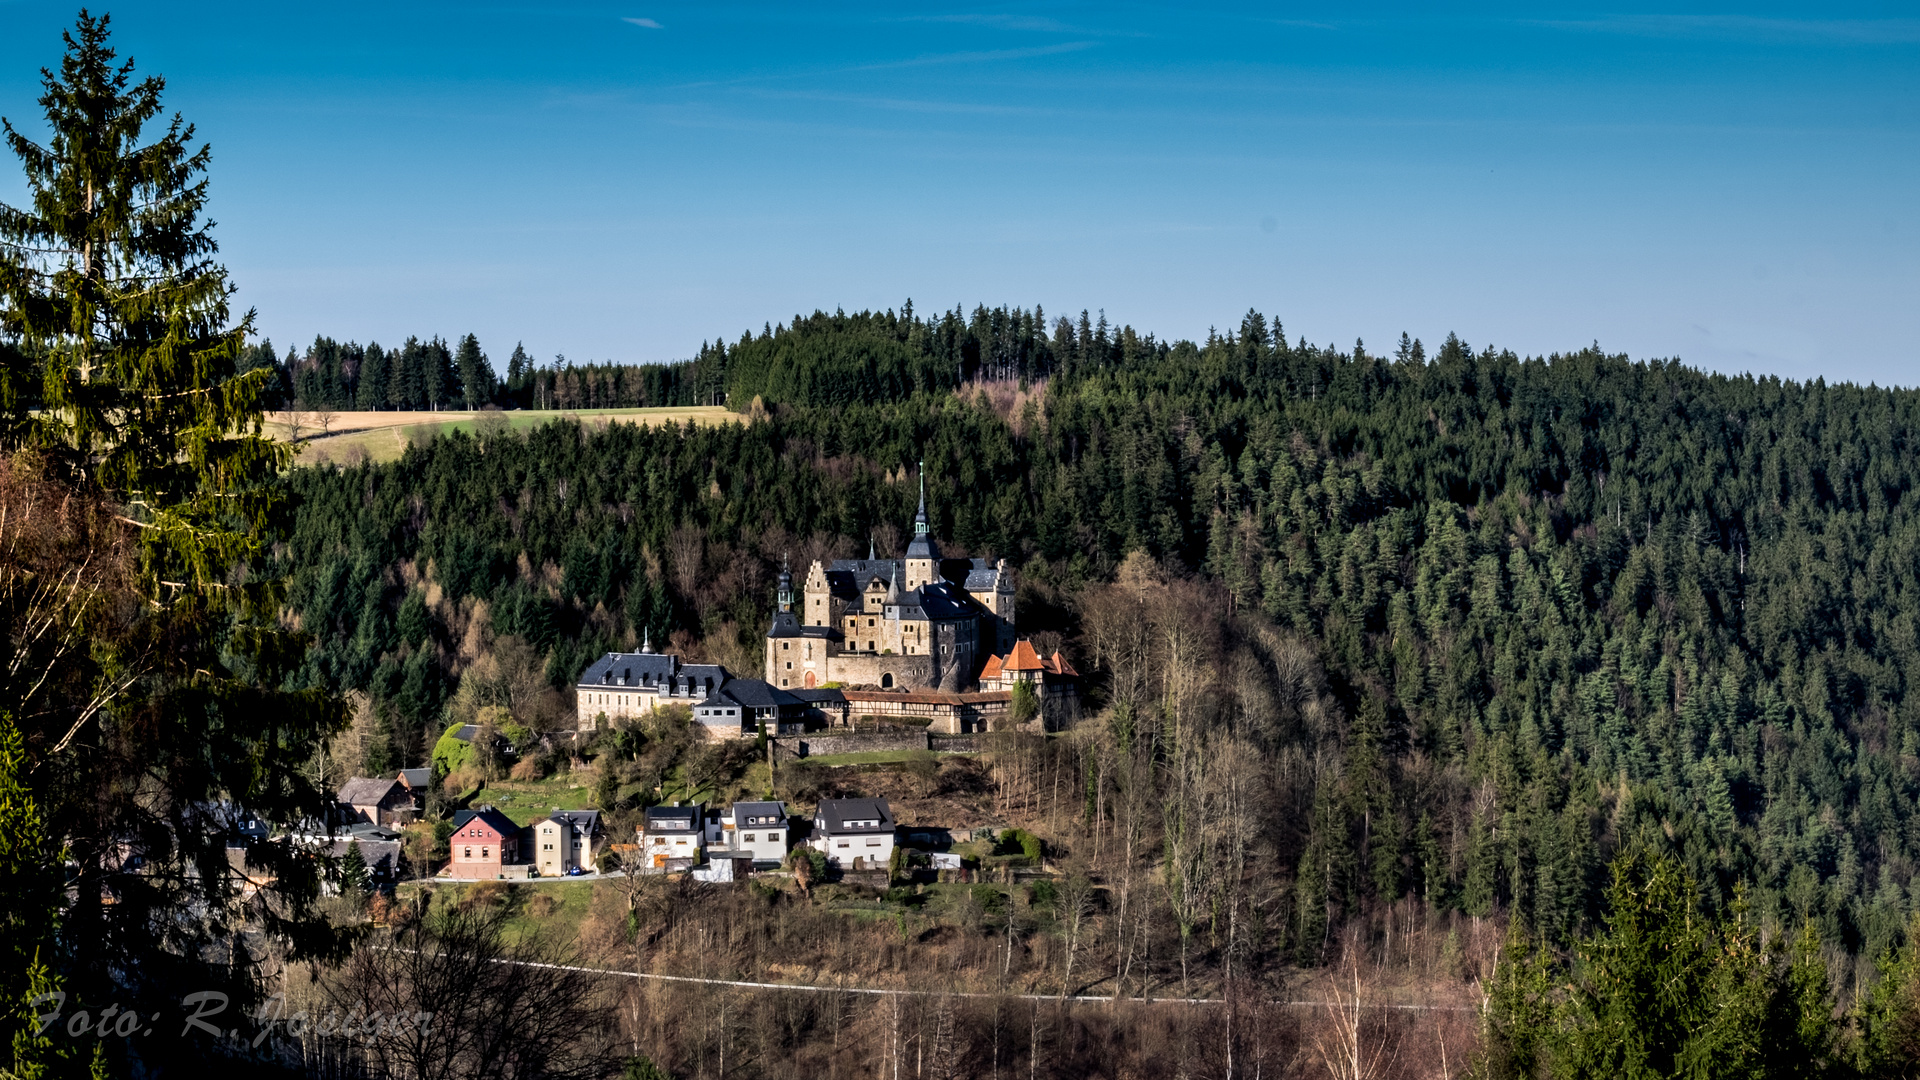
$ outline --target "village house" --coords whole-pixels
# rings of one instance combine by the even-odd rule
[[[710,819],[707,855],[709,859],[747,859],[756,864],[779,864],[785,859],[788,849],[789,829],[788,816],[784,804],[776,801],[735,802],[729,810]]]
[[[396,779],[352,777],[335,796],[345,822],[362,822],[375,825],[399,825],[413,821],[418,814],[412,793]]]
[[[689,869],[703,858],[706,830],[706,809],[702,804],[676,804],[652,807],[646,810],[644,821],[637,831],[642,867],[656,871],[665,871]]]
[[[541,877],[562,876],[572,869],[591,869],[597,844],[601,837],[600,816],[598,811],[588,810],[556,811],[534,826],[535,867]]]
[[[457,812],[453,819],[453,832],[450,838],[451,858],[445,873],[452,878],[476,880],[525,877],[527,866],[520,865],[520,828],[497,809],[488,806]]]
[[[417,814],[424,814],[426,807],[426,801],[432,782],[432,769],[428,767],[400,769],[395,778],[410,794]]]
[[[887,801],[882,798],[823,799],[818,805],[809,846],[822,852],[833,866],[853,870],[888,868],[895,845],[895,821]]]

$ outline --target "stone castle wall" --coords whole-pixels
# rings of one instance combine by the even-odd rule
[[[846,686],[883,686],[883,676],[892,675],[890,686],[894,688],[921,687],[932,685],[934,657],[926,655],[898,655],[842,654],[829,659],[827,667],[830,679]]]

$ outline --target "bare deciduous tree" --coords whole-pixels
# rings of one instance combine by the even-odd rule
[[[1356,942],[1350,940],[1343,969],[1326,982],[1325,1024],[1311,1039],[1316,1053],[1332,1080],[1379,1080],[1391,1071],[1398,1057],[1384,1013],[1371,1002],[1372,988],[1362,969],[1363,962]]]
[[[328,1001],[343,1014],[363,1017],[354,1040],[360,1043],[375,1074],[431,1080],[443,1078],[597,1077],[606,1075],[614,1064],[612,998],[601,976],[571,967],[571,955],[536,938],[508,946],[505,909],[485,904],[445,906],[361,946],[327,987]]]

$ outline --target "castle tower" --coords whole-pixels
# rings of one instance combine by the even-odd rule
[[[906,576],[905,589],[911,591],[938,580],[937,571],[940,554],[937,545],[930,535],[926,504],[924,462],[920,462],[920,501],[914,524],[915,534],[906,551]]]
[[[779,612],[791,612],[793,601],[792,579],[787,559],[784,555],[782,566],[778,579],[777,603]]]

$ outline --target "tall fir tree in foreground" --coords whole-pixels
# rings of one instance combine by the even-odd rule
[[[66,1008],[177,1009],[183,993],[216,989],[241,1008],[257,990],[260,954],[330,951],[334,938],[312,914],[316,869],[284,843],[261,843],[230,859],[239,807],[273,820],[297,820],[322,808],[326,798],[298,768],[344,720],[338,699],[321,691],[278,692],[305,641],[280,623],[281,582],[255,572],[283,519],[286,449],[261,435],[263,397],[275,373],[262,365],[241,374],[237,363],[252,316],[232,317],[229,283],[206,220],[208,149],[177,114],[152,139],[165,82],[115,60],[107,19],[81,12],[58,71],[43,71],[44,145],[6,122],[6,142],[24,166],[28,206],[0,206],[0,500],[0,624],[8,654],[0,672],[0,712],[19,718],[17,778],[46,836],[39,847],[9,846],[0,878],[34,875],[50,850],[65,849],[67,903],[36,955],[67,995]],[[138,1051],[150,1068],[218,1052],[191,1039],[149,1041]],[[248,878],[274,900],[242,906]]]

